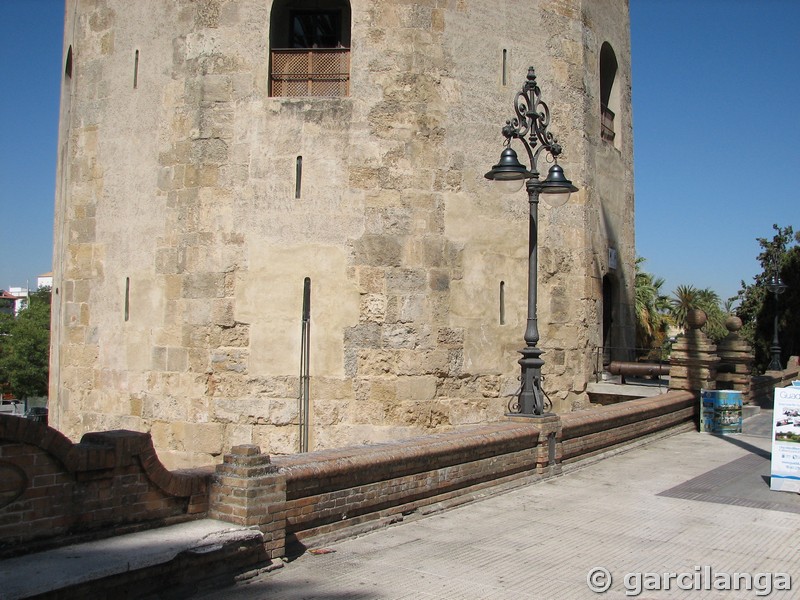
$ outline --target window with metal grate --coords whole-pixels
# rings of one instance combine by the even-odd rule
[[[309,96],[326,97],[348,96],[350,79],[350,30],[351,12],[348,0],[276,0],[273,5],[270,36],[270,95],[276,97]]]

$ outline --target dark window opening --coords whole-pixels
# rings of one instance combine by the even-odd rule
[[[68,49],[66,60],[65,69],[65,77],[68,79],[72,77],[73,60],[72,51],[71,45]]]
[[[128,322],[130,314],[130,278],[128,277],[125,282],[124,308],[124,321]]]
[[[600,91],[601,113],[601,138],[612,143],[616,136],[614,123],[619,102],[616,80],[618,65],[615,53],[610,45],[606,42],[601,46],[600,59]]]
[[[270,28],[270,95],[282,97],[301,96],[349,96],[350,68],[350,34],[351,10],[348,0],[276,0],[273,5]]]
[[[297,156],[296,161],[296,174],[295,198],[300,200],[301,196],[302,174],[302,156]]]
[[[500,325],[505,325],[506,321],[505,314],[505,282],[501,280],[500,284],[499,297],[499,321]]]
[[[343,47],[341,25],[341,11],[337,10],[333,11],[290,11],[291,34],[290,43],[290,48],[332,48]]]

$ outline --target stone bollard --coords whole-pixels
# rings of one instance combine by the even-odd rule
[[[726,321],[725,325],[729,332],[728,336],[718,344],[717,352],[720,359],[717,371],[717,389],[728,389],[742,392],[743,402],[752,403],[751,384],[751,375],[754,358],[752,347],[739,334],[742,324],[741,319],[735,316],[731,316]]]
[[[711,390],[716,389],[717,367],[720,360],[716,353],[716,347],[700,329],[707,322],[707,316],[704,311],[697,309],[689,310],[687,317],[688,330],[680,336],[673,346],[670,361],[670,378],[669,389],[691,391],[699,396],[701,389]]]
[[[247,527],[256,527],[263,533],[265,550],[270,558],[276,558],[284,555],[286,522],[286,480],[271,463],[269,455],[261,453],[259,446],[249,445],[240,445],[232,448],[229,454],[224,455],[224,462],[216,467],[216,471],[212,480],[209,498],[209,517]]]

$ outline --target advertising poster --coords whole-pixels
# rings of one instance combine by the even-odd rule
[[[773,428],[770,489],[777,491],[800,492],[800,388],[796,387],[775,388],[774,397]]]
[[[738,391],[726,390],[701,390],[701,402],[700,431],[717,434],[733,434],[742,432],[742,393]]]
[[[700,427],[700,431],[703,432],[709,433],[713,432],[714,412],[714,392],[707,390],[701,390],[701,404]]]

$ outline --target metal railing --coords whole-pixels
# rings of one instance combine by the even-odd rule
[[[276,97],[313,96],[318,97],[341,97],[349,95],[350,67],[350,48],[328,48],[326,49],[273,49],[271,54],[270,95]]]
[[[655,364],[661,367],[669,367],[670,363],[670,356],[671,344],[653,348],[607,347],[597,347],[594,352],[595,358],[594,360],[595,382],[600,383],[603,373],[609,373],[607,367],[613,362],[617,362],[651,364]]]

